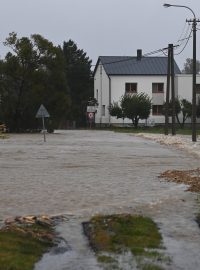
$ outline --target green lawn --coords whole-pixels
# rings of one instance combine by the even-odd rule
[[[52,234],[52,230],[49,226],[35,225],[23,226],[17,227],[10,227],[9,229],[0,231],[0,270],[29,270],[33,269],[35,263],[39,260],[42,255],[53,243],[51,238],[47,237],[48,235]]]
[[[159,251],[162,249],[162,237],[157,226],[151,218],[140,216],[136,216],[125,214],[119,215],[109,215],[103,216],[99,215],[94,217],[87,223],[83,224],[88,239],[91,246],[96,253],[98,261],[106,267],[103,269],[118,269],[117,257],[112,254],[122,254],[125,252],[131,252],[137,263],[138,269],[153,269],[164,269],[160,263],[161,262],[169,262],[169,258]]]
[[[160,134],[165,134],[164,127],[138,127],[137,129],[130,127],[126,128],[120,127],[114,127],[109,129],[116,132],[133,133],[149,133]],[[184,129],[177,128],[176,130],[176,134],[179,135],[192,135],[192,130],[188,128],[184,128]],[[197,130],[197,135],[200,135],[200,129]],[[169,128],[168,132],[171,133],[171,129]]]
[[[129,126],[131,127],[127,127],[119,126],[121,127],[116,126],[112,126],[110,127],[103,127],[95,128],[95,130],[104,130],[117,132],[128,133],[150,133],[159,134],[163,134],[165,133],[164,126],[146,127],[140,127],[136,128]],[[176,128],[176,134],[179,135],[192,135],[192,129],[190,128],[185,128],[181,129],[178,125]],[[197,135],[200,135],[200,128],[197,128]],[[171,128],[169,128],[168,131],[169,135],[171,132]]]

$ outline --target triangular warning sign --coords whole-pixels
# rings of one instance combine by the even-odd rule
[[[42,103],[40,107],[38,110],[37,115],[36,113],[36,118],[50,117],[50,116],[48,112]]]

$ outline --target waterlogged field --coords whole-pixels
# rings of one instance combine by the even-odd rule
[[[164,248],[162,242],[162,237],[156,224],[150,218],[141,216],[126,214],[116,215],[98,215],[92,218],[89,222],[83,223],[84,231],[88,238],[90,245],[95,252],[99,263],[105,269],[123,269],[124,263],[120,259],[126,259],[126,264],[133,269],[136,267],[143,270],[148,269],[152,269],[163,270],[166,263],[170,264],[171,260],[163,252]]]

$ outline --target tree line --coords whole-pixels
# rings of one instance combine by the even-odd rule
[[[0,60],[0,123],[4,123],[11,132],[34,130],[38,128],[40,124],[35,117],[37,111],[41,104],[46,107],[51,117],[48,124],[50,128],[59,128],[66,127],[67,122],[75,121],[77,126],[84,126],[86,123],[86,108],[88,100],[93,94],[93,84],[91,68],[91,61],[87,55],[83,50],[78,48],[75,42],[71,40],[64,42],[62,46],[54,46],[52,42],[38,34],[34,34],[29,37],[25,37],[19,38],[15,32],[11,32],[3,44],[8,47],[9,51],[4,58]]]

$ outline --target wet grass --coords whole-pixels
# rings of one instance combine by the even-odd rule
[[[161,266],[156,265],[152,264],[145,264],[142,266],[142,270],[163,270],[165,269]]]
[[[47,251],[49,247],[53,246],[52,234],[52,230],[50,226],[38,225],[25,225],[18,227],[14,226],[4,229],[0,230],[0,270],[30,270],[34,268],[34,264],[39,260],[43,253]]]
[[[117,261],[113,258],[110,256],[105,255],[101,255],[97,257],[98,262],[103,263],[108,263],[108,264],[112,263],[116,263]]]
[[[140,127],[136,129],[134,128],[119,128],[115,127],[117,128],[113,128],[113,131],[119,132],[130,133],[144,133],[161,134],[165,134],[164,128],[162,127]],[[192,134],[192,130],[188,128],[184,128],[184,129],[177,128],[176,130],[176,134],[179,135],[190,135]],[[197,134],[198,135],[200,135],[200,131],[198,129]],[[171,130],[169,128],[169,135]]]
[[[162,249],[162,237],[157,226],[153,220],[147,217],[139,216],[135,216],[127,214],[122,214],[120,215],[109,215],[103,216],[99,215],[94,217],[88,222],[83,224],[84,228],[84,231],[88,238],[91,246],[97,255],[98,261],[103,263],[110,264],[114,265],[114,268],[111,267],[107,269],[121,269],[116,266],[116,255],[122,254],[127,252],[131,252],[132,258],[136,260],[139,268],[144,270],[151,269],[163,269],[161,266],[156,264],[162,262],[170,262],[166,260],[166,256],[160,253],[160,249]],[[143,263],[144,257],[147,262]],[[157,262],[153,264],[152,262]]]
[[[110,130],[115,132],[128,133],[146,133],[159,134],[163,134],[165,133],[164,128],[163,126],[151,127],[140,127],[136,128],[132,127],[119,127],[115,126],[117,127],[101,128],[96,129],[99,130]],[[189,128],[184,128],[182,129],[178,127],[176,129],[176,134],[179,135],[192,135],[192,130]],[[198,128],[197,133],[197,135],[200,135],[200,131]],[[171,131],[171,130],[169,127],[169,135]]]

